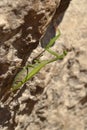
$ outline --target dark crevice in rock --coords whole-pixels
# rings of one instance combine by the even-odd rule
[[[26,109],[25,109],[19,113],[19,115],[22,114],[23,115],[27,113],[29,116],[31,114],[33,110],[35,105],[35,104],[38,102],[30,99],[29,98],[26,102]],[[23,101],[23,103],[24,103],[24,102]]]
[[[38,28],[39,28],[40,25],[41,27],[41,23],[39,23],[40,20],[44,14],[38,14],[37,16],[37,12],[34,11],[36,10],[31,9],[33,10],[31,10],[27,13],[29,14],[24,17],[24,22],[21,26],[20,28],[21,28],[20,30],[22,35],[21,36],[20,38],[16,39],[16,44],[14,41],[13,45],[15,49],[16,47],[17,51],[17,56],[22,59],[24,59],[26,55],[29,56],[29,55],[32,51],[33,49],[37,47],[38,43],[39,43],[39,39],[41,35],[39,32]],[[37,38],[38,40],[36,40]]]
[[[80,102],[82,105],[87,104],[87,96],[84,97],[84,98],[80,100]]]
[[[1,40],[0,47],[3,43],[3,42],[7,41],[11,39],[13,37],[20,31],[20,27],[16,29],[11,30],[13,29],[6,30],[4,31],[0,29],[0,42]]]
[[[3,107],[0,107],[0,125],[5,126],[3,125],[8,124],[6,122],[10,120],[11,116],[11,114],[7,106]]]
[[[57,26],[62,22],[64,15],[71,1],[72,0],[65,0],[67,1],[61,0],[59,7],[57,9],[53,18],[53,21],[56,22]]]
[[[62,22],[64,15],[69,5],[71,0],[65,0],[67,1],[61,0],[59,7],[57,8],[55,13],[53,17],[51,22],[48,27],[45,34],[44,35],[41,39],[41,45],[43,48],[46,47],[47,43],[48,44],[50,40],[51,39],[55,36],[56,32],[56,29],[58,25]]]
[[[44,88],[39,87],[41,86],[36,86],[36,89],[34,90],[29,91],[32,93],[30,94],[35,96],[36,95],[42,94],[44,90]]]

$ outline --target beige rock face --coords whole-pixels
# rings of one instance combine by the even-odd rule
[[[57,22],[61,21],[59,26],[59,28],[61,32],[61,36],[53,47],[54,50],[60,53],[65,49],[67,49],[68,53],[66,57],[62,60],[48,65],[39,72],[32,80],[32,81],[27,82],[25,86],[19,90],[12,98],[11,95],[7,98],[2,97],[0,104],[0,130],[14,130],[12,129],[19,130],[87,130],[87,0],[80,1],[76,0],[72,0],[68,8],[63,16],[62,12],[59,17],[56,22]],[[29,60],[37,55],[41,51],[41,47],[38,46],[32,53],[29,58],[28,60]],[[42,58],[51,58],[51,55],[47,53],[46,52]],[[8,23],[3,19],[3,23],[4,23],[8,25]],[[53,18],[58,17],[55,14]],[[4,52],[4,48],[2,48],[4,54],[5,53],[7,52]],[[62,15],[63,17],[62,20],[61,19]],[[2,20],[0,23],[2,24]]]
[[[56,10],[59,5],[59,1],[61,0],[52,0],[54,1],[48,0],[16,0],[1,0],[0,3],[0,87],[2,87],[2,86],[6,88],[8,86],[12,79],[12,76],[16,74],[17,72],[17,68],[24,65],[26,62],[32,50],[38,45],[39,41],[39,40],[46,30],[46,29],[52,18],[55,13]]]

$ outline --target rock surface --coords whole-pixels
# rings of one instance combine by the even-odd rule
[[[1,0],[0,3],[0,88],[3,87],[7,87],[11,81],[12,80],[12,76],[16,74],[17,72],[17,68],[22,66],[26,63],[27,59],[34,48],[38,45],[39,41],[39,40],[46,30],[46,29],[52,18],[56,10],[56,9],[59,5],[59,0],[53,0],[55,1],[47,0],[43,0],[45,1],[39,0],[12,0],[14,1],[8,0]]]
[[[68,53],[64,60],[58,61],[49,65],[48,65],[43,69],[30,81],[19,91],[12,97],[10,96],[7,100],[3,98],[0,104],[1,108],[0,109],[0,130],[55,130],[87,130],[87,58],[86,60],[87,54],[87,10],[86,12],[87,6],[87,1],[85,0],[82,1],[72,0],[59,26],[59,27],[61,31],[61,36],[53,47],[53,49],[60,53],[64,50],[62,49],[67,49]],[[38,54],[41,50],[42,49],[38,46],[33,52],[30,56],[30,58],[32,58]],[[44,58],[51,57],[48,53],[44,53],[46,54],[41,58]]]

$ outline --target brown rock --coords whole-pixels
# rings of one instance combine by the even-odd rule
[[[2,86],[7,87],[9,83],[12,79],[10,79],[11,75],[15,75],[16,74],[17,70],[17,67],[21,67],[20,66],[25,64],[26,61],[32,50],[33,49],[38,45],[39,41],[39,40],[46,30],[46,29],[52,18],[55,12],[57,7],[59,6],[60,0],[52,0],[54,1],[48,0],[16,0],[10,1],[12,0],[3,0],[1,1],[0,2],[0,86]],[[15,71],[16,69],[16,72]]]

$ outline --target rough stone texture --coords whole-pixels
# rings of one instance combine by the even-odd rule
[[[1,0],[0,3],[0,88],[3,87],[7,87],[11,81],[12,80],[12,76],[16,74],[18,69],[17,68],[24,65],[26,62],[32,50],[33,49],[38,45],[39,41],[39,40],[46,30],[46,29],[52,18],[56,10],[56,9],[59,5],[59,0],[53,0],[55,1],[47,0],[43,0],[45,1],[39,0]]]
[[[15,94],[11,96],[6,100],[5,98],[2,98],[0,105],[1,105],[0,112],[0,130],[55,130],[87,130],[87,10],[86,12],[87,6],[87,2],[86,0],[80,1],[74,0],[70,3],[69,7],[66,12],[61,23],[60,23],[59,27],[61,31],[61,36],[54,46],[53,45],[53,49],[61,53],[63,49],[67,49],[68,53],[66,57],[62,61],[58,61],[49,65],[48,65],[43,69],[39,73],[20,90]],[[33,52],[28,60],[29,60],[38,54],[41,50],[42,49],[38,46],[39,47],[35,50]],[[51,58],[51,56],[47,53],[46,52],[42,58]]]

